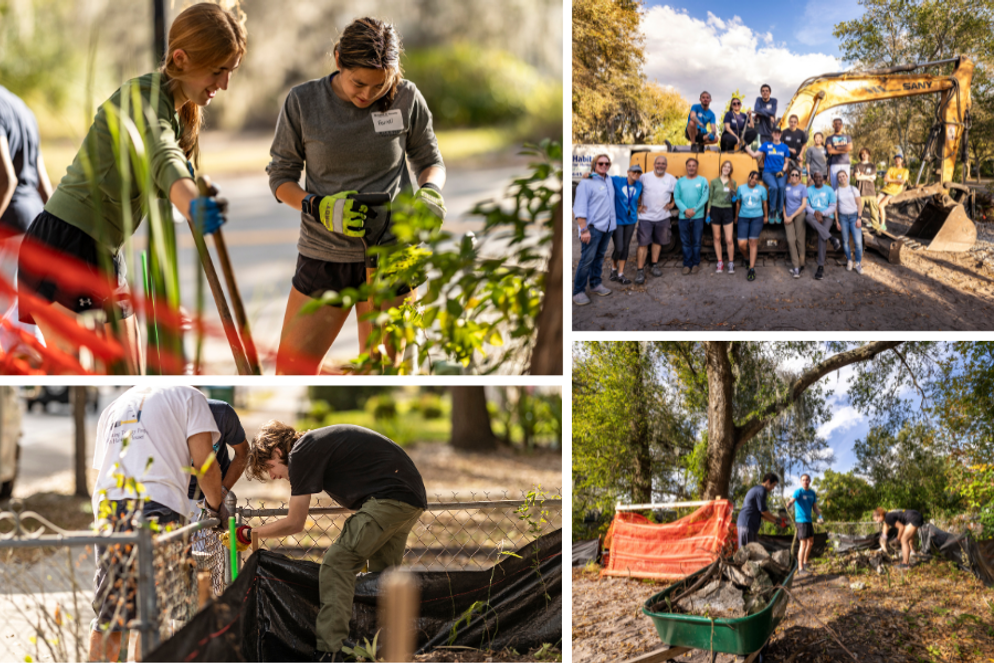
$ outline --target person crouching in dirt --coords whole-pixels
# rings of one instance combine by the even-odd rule
[[[924,523],[922,514],[914,510],[899,510],[887,512],[882,508],[878,508],[874,511],[873,521],[884,524],[880,538],[881,550],[887,553],[887,534],[890,527],[896,527],[898,531],[898,538],[901,544],[903,562],[895,567],[905,569],[910,568],[910,559],[913,537]]]
[[[761,484],[752,488],[747,493],[737,520],[739,548],[743,547],[748,543],[758,541],[758,533],[763,519],[780,527],[786,527],[786,519],[778,518],[771,513],[767,506],[767,496],[779,482],[778,476],[773,473],[766,473]]]
[[[281,538],[303,531],[312,494],[324,491],[341,505],[356,512],[345,521],[341,534],[324,555],[319,575],[320,608],[316,622],[316,649],[313,661],[345,661],[341,646],[355,646],[348,638],[356,575],[366,564],[371,573],[401,564],[408,535],[428,505],[423,479],[411,459],[396,443],[374,431],[354,425],[334,425],[302,433],[279,421],[270,421],[259,432],[249,453],[247,472],[250,477],[263,481],[267,479],[290,481],[291,493],[287,517],[255,528],[240,526],[236,532],[239,548],[248,547],[254,531],[260,538]]]
[[[814,531],[812,517],[812,510],[819,515],[819,522],[823,521],[820,510],[816,503],[816,493],[810,489],[811,479],[807,473],[801,476],[801,488],[797,489],[786,505],[787,510],[794,504],[795,508],[795,527],[800,545],[798,556],[798,573],[810,573],[808,563],[814,539]]]
[[[100,471],[93,489],[92,506],[97,523],[106,522],[116,532],[131,531],[133,514],[140,508],[146,520],[155,521],[161,526],[174,523],[182,526],[191,510],[186,491],[189,479],[189,466],[204,467],[220,435],[205,396],[195,388],[187,386],[161,387],[136,386],[124,393],[105,409],[98,422],[92,468]],[[92,622],[89,643],[89,661],[117,661],[121,645],[121,632],[135,616],[135,571],[131,553],[132,545],[96,546],[98,567],[95,575],[93,609],[97,616]],[[221,497],[222,482],[217,463],[211,463],[198,482],[212,516],[228,522]],[[135,498],[132,481],[144,486],[141,500]]]

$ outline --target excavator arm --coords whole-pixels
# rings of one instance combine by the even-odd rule
[[[808,79],[803,83],[789,103],[781,119],[781,125],[785,127],[790,116],[797,115],[800,126],[809,131],[816,114],[838,106],[933,93],[941,94],[938,116],[944,125],[944,130],[939,134],[936,153],[941,159],[941,182],[952,182],[956,158],[964,135],[965,123],[971,105],[970,88],[975,64],[968,58],[962,56],[951,60],[894,67],[889,69],[860,72],[826,74]],[[948,76],[908,73],[916,69],[956,62],[956,69]]]

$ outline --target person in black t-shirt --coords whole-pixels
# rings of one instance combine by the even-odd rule
[[[751,113],[741,113],[742,101],[738,98],[733,98],[730,103],[730,110],[725,113],[723,120],[724,129],[720,139],[720,151],[736,151],[743,150],[755,140],[757,133],[753,126],[754,122]]]
[[[222,500],[241,476],[246,466],[249,447],[244,429],[234,408],[226,402],[214,399],[207,399],[208,406],[221,434],[219,441],[212,446],[222,478]],[[198,501],[202,496],[195,476],[191,476],[187,495],[191,500]],[[233,460],[228,450],[229,445],[236,451]],[[227,528],[227,522],[221,525]]]
[[[807,142],[807,135],[805,131],[798,128],[798,115],[792,114],[789,118],[788,122],[789,128],[783,131],[781,140],[790,149],[790,158],[791,168],[795,168],[800,171],[804,161],[804,154]]]
[[[368,563],[369,572],[379,572],[401,563],[408,535],[428,505],[423,479],[410,458],[397,443],[374,431],[354,425],[335,425],[301,433],[281,422],[271,421],[260,430],[249,453],[247,473],[252,478],[290,481],[291,493],[287,517],[255,528],[239,527],[235,534],[240,547],[248,547],[254,531],[261,538],[274,537],[281,538],[303,531],[312,494],[325,492],[347,509],[356,511],[344,524],[340,535],[324,556],[319,575],[320,609],[316,622],[317,642],[315,660],[343,660],[342,645],[355,646],[347,639],[354,595],[355,575]]]
[[[882,508],[877,508],[874,513],[873,521],[884,524],[880,540],[882,550],[886,553],[887,532],[890,527],[896,527],[898,531],[898,537],[901,544],[903,563],[898,565],[897,568],[910,568],[910,556],[912,549],[913,536],[924,523],[921,512],[913,510],[900,510],[888,512]]]

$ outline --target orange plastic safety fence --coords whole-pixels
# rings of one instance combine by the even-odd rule
[[[698,509],[690,515],[668,524],[653,524],[640,514],[628,512],[618,512],[605,538],[604,548],[610,550],[601,575],[608,575],[669,580],[678,580],[712,563],[726,546],[733,546],[732,503],[727,500],[716,500]]]

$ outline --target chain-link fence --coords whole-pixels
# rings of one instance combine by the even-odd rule
[[[117,531],[106,533],[64,531],[39,515],[16,509],[0,513],[0,661],[87,661],[90,635],[96,622],[116,630],[140,631],[143,656],[187,623],[206,600],[221,594],[231,579],[230,556],[217,531],[218,520],[206,520],[155,534],[139,514],[121,514]],[[431,496],[428,508],[410,534],[403,563],[419,570],[472,570],[488,568],[501,560],[501,553],[512,551],[562,526],[561,488],[551,493],[470,492]],[[290,537],[264,540],[264,548],[298,559],[320,561],[352,512],[320,499],[312,502],[304,532]],[[287,515],[286,503],[268,504],[247,499],[236,509],[232,493],[229,505],[239,523],[257,526]]]
[[[508,491],[437,494],[429,497],[428,508],[410,534],[404,556],[404,564],[418,570],[471,570],[488,568],[499,561],[502,552],[512,551],[545,534],[562,527],[561,488],[549,493],[522,492],[512,493]],[[299,534],[276,540],[265,540],[265,549],[295,558],[320,562],[324,554],[341,532],[344,522],[354,512],[337,506],[329,500],[312,500],[305,530]],[[288,515],[286,502],[272,504],[245,499],[237,510],[239,522],[255,527]]]

